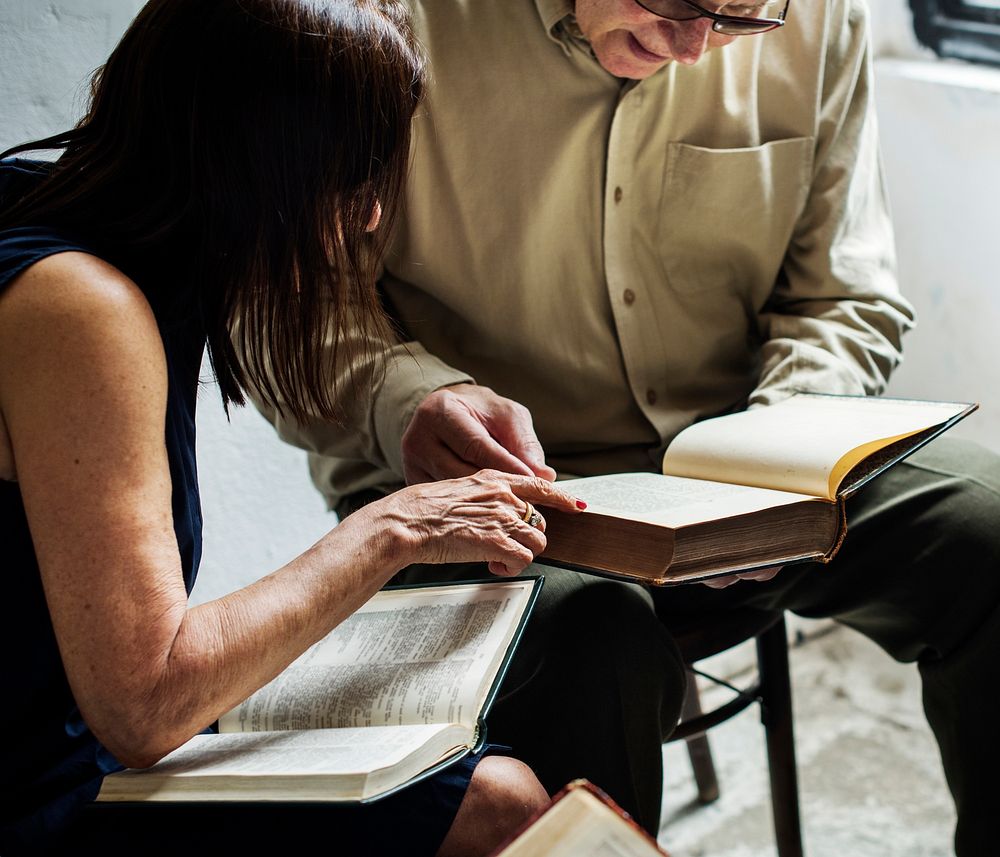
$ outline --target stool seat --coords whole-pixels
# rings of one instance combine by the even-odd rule
[[[672,617],[668,621],[667,626],[678,645],[685,663],[691,664],[720,653],[758,636],[771,628],[783,618],[782,612],[747,607],[731,610],[724,613],[700,614],[686,616],[675,622]]]

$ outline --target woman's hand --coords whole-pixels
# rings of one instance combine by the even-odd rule
[[[542,478],[508,474],[490,470],[482,470],[470,476],[410,486],[365,507],[360,511],[377,517],[375,525],[388,528],[404,544],[404,550],[413,556],[408,562],[437,563],[487,561],[491,572],[501,575],[515,575],[524,569],[545,546],[545,522],[539,513],[536,524],[529,523],[531,507],[542,505],[568,512],[578,512],[584,505]]]

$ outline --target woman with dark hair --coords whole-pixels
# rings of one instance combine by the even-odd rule
[[[368,340],[353,331],[382,334],[387,326],[374,288],[375,268],[400,193],[412,115],[421,95],[422,64],[397,5],[371,0],[150,0],[94,80],[90,110],[75,129],[4,153],[62,150],[54,163],[10,157],[0,163],[0,501],[5,614],[0,633],[5,703],[0,714],[0,853],[149,853],[229,847],[253,852],[322,834],[332,854],[477,854],[486,852],[547,797],[528,767],[501,754],[478,758],[366,807],[223,805],[137,809],[93,804],[103,775],[122,766],[147,766],[214,722],[352,613],[404,566],[417,562],[487,561],[498,575],[520,572],[544,546],[544,534],[523,520],[531,502],[573,511],[574,500],[542,480],[492,473],[408,488],[357,511],[288,565],[238,592],[191,609],[186,602],[200,558],[201,519],[195,470],[194,411],[199,367],[206,344],[226,404],[242,404],[249,388],[280,413],[336,420],[352,391],[334,389],[320,356],[328,313],[335,317],[339,354],[364,357]],[[352,384],[380,383],[376,370]]]

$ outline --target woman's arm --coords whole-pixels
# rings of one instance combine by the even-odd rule
[[[519,519],[524,499],[572,510],[572,500],[542,480],[483,473],[467,479],[410,488],[352,515],[290,564],[234,594],[189,610],[171,516],[171,486],[164,441],[167,382],[165,357],[154,317],[139,289],[113,267],[82,253],[63,253],[33,265],[0,296],[0,411],[5,420],[52,619],[70,685],[87,724],[123,765],[145,766],[160,758],[267,682],[303,651],[360,606],[398,570],[411,562],[485,560],[514,574],[544,547],[544,535]]]

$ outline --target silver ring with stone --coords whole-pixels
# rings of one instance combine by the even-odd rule
[[[524,513],[522,516],[522,520],[530,526],[537,528],[542,521],[542,515],[528,502],[526,501],[526,508]]]

